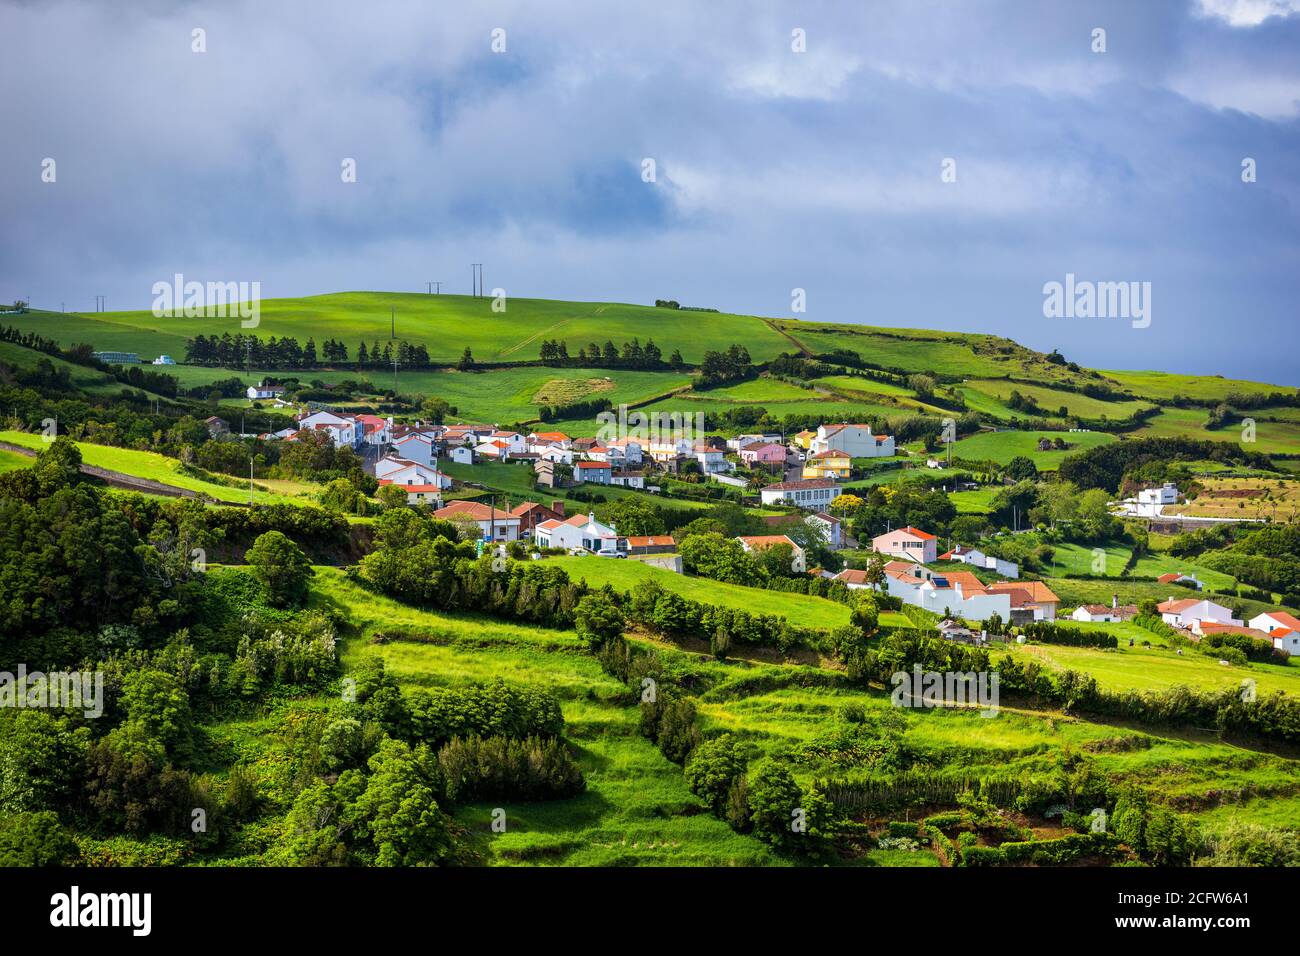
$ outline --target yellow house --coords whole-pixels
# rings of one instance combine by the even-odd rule
[[[844,480],[850,476],[851,468],[851,458],[847,453],[833,449],[813,454],[808,458],[802,472],[803,479],[830,478]]]
[[[800,432],[793,436],[794,443],[805,450],[809,449],[812,441],[816,436],[816,432],[806,430]]]

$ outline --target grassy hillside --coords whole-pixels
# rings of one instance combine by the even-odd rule
[[[241,503],[249,501],[248,483],[241,484],[232,478],[232,485],[219,484],[183,473],[181,464],[178,460],[155,453],[93,444],[86,442],[76,442],[82,455],[83,463],[206,495],[219,501]],[[301,495],[311,486],[301,483],[260,480],[254,484],[253,500],[258,503],[302,503],[307,500]],[[41,436],[17,431],[0,431],[0,440],[39,451],[46,444]]]
[[[591,556],[547,559],[563,567],[574,580],[585,579],[589,585],[598,587],[608,584],[623,592],[647,579],[656,580],[665,587],[692,600],[759,613],[780,615],[799,625],[827,629],[832,629],[849,623],[850,611],[847,606],[827,599],[728,584],[703,578],[685,576],[630,560],[616,560]],[[894,626],[907,626],[907,619],[887,613],[889,620],[882,623]]]
[[[957,441],[953,446],[953,457],[977,460],[990,460],[1004,464],[1016,457],[1023,456],[1032,459],[1040,470],[1054,470],[1067,455],[1090,449],[1117,440],[1113,434],[1099,432],[1076,432],[999,431],[980,433]],[[1072,446],[1064,450],[1038,451],[1037,442],[1043,438],[1053,440],[1060,437]]]

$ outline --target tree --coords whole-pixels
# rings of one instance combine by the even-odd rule
[[[623,614],[615,603],[612,594],[602,590],[585,595],[578,603],[574,611],[574,624],[577,635],[587,641],[592,648],[597,648],[622,635],[626,623]]]
[[[924,374],[915,374],[909,377],[908,382],[909,386],[921,400],[926,401],[933,397],[937,384],[935,377]]]
[[[751,584],[764,579],[766,575],[752,555],[746,552],[739,542],[717,533],[689,535],[679,542],[679,552],[682,556],[684,569],[702,576],[725,582],[739,584]]]
[[[259,536],[246,554],[246,559],[258,580],[266,590],[272,605],[280,607],[298,606],[306,599],[308,580],[315,574],[307,557],[293,541],[279,531],[268,531]]]
[[[696,746],[685,766],[685,778],[691,792],[702,799],[716,815],[722,816],[725,812],[728,797],[736,780],[745,774],[746,761],[731,734],[724,734]]]
[[[435,424],[442,424],[446,417],[457,414],[457,409],[442,398],[429,396],[421,404],[421,414],[423,418]],[[465,353],[469,358],[472,367],[472,356],[467,348]]]
[[[379,488],[376,493],[376,498],[385,509],[405,508],[408,502],[408,492],[400,485],[389,484]]]
[[[49,446],[39,452],[32,467],[42,491],[46,494],[78,480],[82,463],[82,456],[76,444],[65,436],[58,436]]]
[[[464,351],[460,360],[457,366],[458,370],[463,371],[472,371],[475,367],[475,363],[471,349],[467,346]]]
[[[365,783],[365,788],[346,812],[346,817],[355,823],[358,835],[366,838],[374,850],[374,864],[381,866],[400,866],[425,865],[449,862],[455,851],[447,820],[435,800],[435,785],[439,782],[436,761],[426,746],[419,746],[413,751],[406,743],[389,738],[381,743],[378,751],[369,761],[370,774]]]
[[[768,756],[760,760],[748,775],[748,804],[752,828],[755,835],[774,847],[788,849],[794,845],[797,835],[791,826],[801,808],[802,794],[788,767]]]
[[[663,535],[667,529],[662,510],[656,505],[641,498],[626,497],[604,505],[597,509],[598,515],[602,521],[615,527],[621,535]]]
[[[1026,456],[1016,456],[1011,459],[1004,468],[1004,473],[1016,481],[1037,479],[1038,469],[1033,460]]]
[[[52,810],[33,813],[23,813],[0,820],[0,867],[44,867],[70,865],[76,862],[80,854],[78,846],[61,824],[57,815]]]

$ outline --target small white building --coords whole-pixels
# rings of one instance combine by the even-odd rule
[[[619,554],[619,538],[615,528],[597,521],[592,512],[587,515],[576,515],[564,520],[552,519],[538,524],[534,530],[533,536],[538,546],[550,548],[562,548],[572,551],[579,550],[604,556],[613,556]]]
[[[959,545],[939,556],[938,561],[955,561],[994,571],[1007,578],[1019,578],[1018,564],[989,555],[977,549]]]
[[[455,445],[449,449],[448,456],[452,462],[459,464],[472,465],[475,458],[473,449],[465,445]]]
[[[270,385],[260,383],[257,385],[248,387],[246,391],[247,398],[250,400],[258,400],[275,398],[283,394],[285,390],[282,386]]]
[[[174,359],[170,356],[163,353],[153,360],[152,364],[157,365],[175,365],[176,363]]]
[[[837,550],[841,548],[843,539],[842,532],[842,522],[836,517],[824,512],[818,512],[806,517],[805,521],[820,533],[830,549]]]

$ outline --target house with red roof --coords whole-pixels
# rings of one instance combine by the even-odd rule
[[[574,475],[581,481],[606,485],[611,484],[612,469],[609,462],[603,461],[582,460],[575,463],[573,467]]]
[[[1234,618],[1230,609],[1207,599],[1188,598],[1183,600],[1171,597],[1157,606],[1164,622],[1173,627],[1191,631],[1200,634],[1202,622],[1235,625],[1240,626],[1244,624],[1242,620]]]
[[[937,540],[935,536],[916,528],[908,526],[875,537],[872,541],[872,550],[879,553],[923,564],[931,563],[937,560]]]

